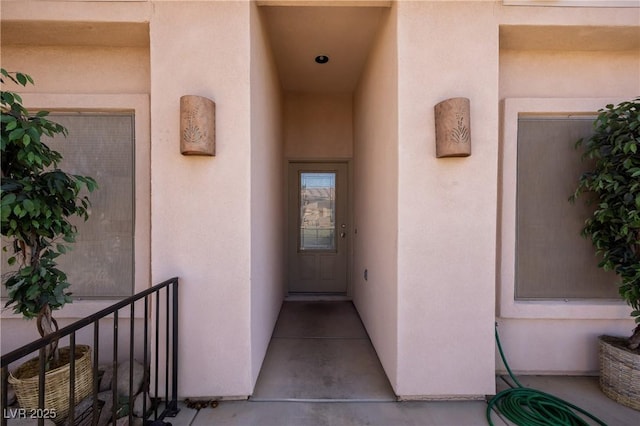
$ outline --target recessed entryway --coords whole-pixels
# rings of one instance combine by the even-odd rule
[[[362,100],[357,91],[379,93],[378,88],[368,90],[359,85],[367,68],[367,60],[381,29],[392,19],[390,4],[382,3],[371,6],[309,6],[304,2],[295,6],[278,6],[261,3],[260,14],[281,91],[274,108],[281,108],[281,151],[268,151],[280,155],[284,195],[269,199],[283,207],[283,214],[277,217],[273,227],[284,225],[282,253],[285,257],[283,282],[285,299],[274,333],[266,352],[262,352],[267,329],[263,326],[259,344],[254,349],[254,384],[253,400],[332,400],[395,401],[395,394],[351,299],[356,299],[355,245],[357,239],[355,223],[360,219],[366,230],[377,211],[361,207],[373,205],[368,194],[360,198],[360,217],[355,213],[355,184],[367,187],[374,179],[365,178],[369,160],[364,142],[373,136],[354,128],[368,107],[356,110],[355,103]],[[369,283],[372,290],[378,292],[377,280],[383,277],[387,267],[372,271]],[[356,300],[363,312],[374,299]],[[360,162],[355,150],[355,139],[359,134],[361,143]],[[255,286],[255,306],[259,307],[263,300],[257,293],[262,288]],[[378,240],[377,233],[369,233],[361,241]],[[314,334],[318,327],[328,327],[326,334]],[[297,333],[282,333],[291,326],[297,327]],[[347,330],[358,330],[358,335],[343,335]],[[394,279],[385,282],[384,286],[395,286]],[[337,305],[327,304],[327,300],[344,303]],[[388,258],[389,265],[395,263],[394,256]],[[304,323],[309,326],[305,332],[300,328]],[[386,172],[375,176],[389,176]]]

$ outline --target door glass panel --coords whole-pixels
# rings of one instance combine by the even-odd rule
[[[300,177],[300,216],[299,221],[300,225],[299,246],[300,250],[335,250],[335,192],[336,172],[301,172]]]

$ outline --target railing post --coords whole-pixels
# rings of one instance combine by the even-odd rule
[[[149,301],[147,296],[145,296],[144,301],[144,315],[143,338],[143,364],[146,372],[148,367],[148,350],[149,352],[148,343],[148,325],[149,305]],[[147,411],[147,401],[148,395],[150,391],[150,376],[148,382],[143,385],[143,417],[146,421]]]
[[[167,408],[170,409],[169,392],[169,377],[170,379],[169,370],[170,348],[170,291],[169,286],[166,287],[165,316],[166,314],[165,321],[165,403]]]
[[[69,364],[70,369],[69,378],[69,388],[68,411],[68,424],[73,425],[75,421],[75,377],[76,373],[75,368],[76,361],[75,356],[75,332],[72,332],[70,336],[69,349],[69,357],[70,355]]]
[[[155,371],[154,394],[157,399],[158,395],[159,382],[158,378],[159,368],[159,336],[160,320],[159,311],[160,301],[159,292],[157,292],[155,296],[155,346],[154,350],[155,354]],[[154,420],[158,420],[158,404],[155,404],[154,416]]]
[[[98,390],[99,385],[98,380],[99,354],[99,320],[94,321],[93,355],[93,388],[92,395],[93,399],[92,418],[92,426],[97,426],[99,418],[98,415]]]
[[[45,402],[45,381],[46,359],[46,347],[42,346],[39,351],[39,375],[38,398],[38,408],[43,411]],[[42,415],[38,420],[38,426],[44,426],[44,419]]]
[[[172,416],[175,416],[179,411],[177,406],[178,390],[178,281],[176,278],[173,283],[172,324],[173,328],[172,335],[173,338],[172,343],[172,399],[171,404]]]
[[[114,316],[113,321],[114,321],[113,344],[113,356],[112,363],[113,367],[112,386],[112,396],[113,400],[112,411],[112,422],[115,424],[117,418],[118,400],[117,386],[118,366],[118,329],[119,325],[118,320],[118,310],[114,311]]]
[[[129,407],[128,420],[130,425],[133,424],[133,405],[134,407],[133,382],[134,356],[135,320],[135,302],[131,303],[130,318],[130,326],[129,359]]]

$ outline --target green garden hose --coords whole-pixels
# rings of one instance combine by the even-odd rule
[[[595,421],[598,425],[607,426],[604,422],[586,411],[572,404],[554,396],[534,389],[524,387],[516,378],[512,372],[505,358],[499,338],[496,323],[495,337],[501,358],[511,378],[518,386],[499,392],[488,403],[486,414],[487,422],[492,426],[491,413],[494,408],[510,421],[519,426],[588,426],[589,424],[580,416],[576,412],[580,413]]]

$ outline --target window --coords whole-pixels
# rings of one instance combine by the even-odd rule
[[[300,179],[300,238],[299,247],[300,251],[315,250],[335,250],[336,245],[335,238],[335,190],[336,172],[300,172]]]
[[[51,119],[65,126],[69,132],[67,137],[56,137],[50,144],[63,155],[63,161],[60,167],[70,173],[91,176],[98,182],[99,188],[90,195],[91,213],[88,221],[77,220],[78,235],[72,251],[58,259],[61,269],[67,272],[71,290],[75,297],[88,298],[106,297],[110,299],[132,295],[134,275],[134,197],[135,189],[134,174],[134,116],[132,112],[117,113],[51,113]]]
[[[25,106],[34,111],[43,110],[63,112],[68,115],[68,111],[77,111],[69,115],[78,115],[80,110],[85,117],[102,115],[115,117],[130,122],[134,129],[129,135],[132,149],[130,166],[132,175],[131,191],[133,218],[133,242],[131,246],[133,250],[130,260],[131,272],[124,272],[120,276],[128,276],[132,273],[134,277],[129,278],[128,285],[118,283],[118,294],[127,295],[147,289],[151,284],[151,261],[150,250],[151,232],[150,219],[151,215],[150,176],[150,115],[149,96],[145,94],[68,94],[26,93],[22,95]],[[72,286],[68,289],[73,293],[74,303],[65,306],[62,313],[56,318],[71,317],[84,317],[111,305],[113,300],[123,296],[115,296],[114,287],[107,286],[105,293],[99,286],[94,286],[94,293],[87,289],[82,289],[83,285],[68,275]],[[98,216],[97,209],[97,192],[90,197],[93,201],[92,216],[89,223]],[[96,177],[101,191],[106,187],[102,177],[91,172],[86,174]],[[2,310],[2,317],[10,318],[15,317],[11,310]],[[71,254],[77,254],[81,249],[76,245]],[[69,144],[70,140],[65,138],[64,143]],[[96,280],[94,272],[91,279]],[[123,118],[122,113],[130,118]],[[76,132],[70,128],[70,133]],[[142,315],[136,311],[136,316]]]
[[[589,129],[589,117],[595,116],[598,110],[609,103],[618,104],[622,99],[611,98],[563,99],[535,98],[513,98],[504,100],[503,127],[501,138],[498,275],[498,315],[505,318],[582,319],[619,319],[628,317],[628,308],[616,295],[616,286],[602,277],[590,242],[580,237],[582,203],[570,204],[568,198],[577,183],[577,177],[584,166],[580,162],[580,154],[574,150],[575,141]],[[571,157],[576,170],[567,162]],[[596,284],[600,279],[605,279],[601,287]],[[589,270],[601,277],[595,279]],[[574,219],[566,217],[569,211]],[[576,229],[564,229],[571,226]]]
[[[90,195],[91,213],[87,223],[79,218],[71,218],[78,229],[77,241],[71,245],[72,250],[57,259],[58,265],[67,275],[74,298],[119,298],[131,295],[134,287],[134,174],[134,112],[110,113],[82,112],[50,113],[49,118],[67,128],[68,136],[59,135],[52,139],[44,140],[51,148],[60,152],[64,159],[58,166],[68,173],[90,176],[97,180],[99,188]],[[3,253],[3,265],[6,265],[7,253]]]
[[[568,197],[575,190],[579,177],[587,165],[581,161],[581,153],[573,147],[579,138],[588,138],[592,133],[592,125],[595,115],[581,115],[549,116],[523,115],[518,118],[517,153],[516,238],[516,263],[515,298],[521,300],[589,298],[617,299],[616,274],[599,269],[591,242],[579,235],[584,221],[591,213],[593,207],[586,206],[583,198],[574,204],[568,203]]]

